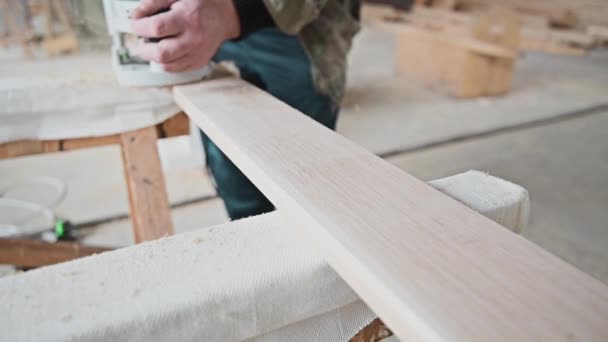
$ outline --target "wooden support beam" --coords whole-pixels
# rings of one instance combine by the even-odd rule
[[[608,287],[536,245],[509,231],[335,133],[257,88],[238,79],[224,79],[174,88],[176,101],[192,119],[296,226],[297,233],[319,251],[329,263],[401,340],[411,341],[608,341]]]
[[[171,219],[169,202],[157,146],[157,131],[155,126],[121,134],[121,146],[123,162],[129,197],[130,213],[133,224],[134,234],[136,243],[160,238],[174,234],[173,224]]]
[[[106,136],[78,138],[58,140],[24,140],[5,143],[0,143],[0,159],[11,158],[35,154],[74,150],[116,144],[120,144],[121,138],[119,134]],[[189,121],[187,117],[183,112],[168,119],[155,127],[159,133],[158,137],[163,138],[174,137],[189,134]]]
[[[588,53],[587,49],[591,49],[601,40],[590,31],[586,33],[572,30],[560,30],[552,29],[542,24],[538,17],[522,16],[523,23],[519,48],[523,50],[570,55],[584,55]],[[415,7],[412,13],[398,15],[392,23],[382,24],[374,23],[375,25],[395,32],[399,32],[399,27],[408,24],[426,29],[449,33],[455,35],[466,36],[475,19],[474,15],[468,13],[447,11],[439,9]]]
[[[39,267],[46,266],[104,252],[111,250],[109,248],[86,246],[70,242],[62,242],[50,243],[42,241],[19,239],[0,239],[0,264],[5,264],[14,265],[22,267]]]
[[[28,155],[35,154],[56,152],[60,150],[60,145],[59,141],[50,141],[28,140],[19,141],[11,142],[0,144],[0,159],[13,158]]]

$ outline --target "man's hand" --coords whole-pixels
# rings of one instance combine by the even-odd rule
[[[197,69],[207,64],[225,40],[238,37],[240,33],[239,19],[232,0],[142,0],[140,4],[132,13],[132,29],[136,35],[147,38],[164,38],[157,43],[148,43],[140,42],[137,51],[137,56],[161,64],[166,72],[179,72]],[[162,13],[158,12],[167,9],[171,10]]]

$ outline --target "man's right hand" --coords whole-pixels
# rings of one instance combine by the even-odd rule
[[[180,72],[198,69],[208,63],[224,41],[238,37],[240,33],[239,18],[232,0],[142,0],[139,5],[132,13],[132,28],[135,34],[141,37],[162,39],[155,43],[140,42],[137,51],[138,56],[162,65],[164,70],[170,72]],[[171,9],[166,12],[158,13],[166,9]]]

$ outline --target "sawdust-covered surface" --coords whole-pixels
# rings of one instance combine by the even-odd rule
[[[163,121],[179,112],[169,91],[165,89],[140,89],[120,87],[117,82],[112,70],[109,54],[88,54],[50,58],[38,55],[33,60],[25,60],[17,50],[0,50],[0,131],[0,143],[25,139],[49,140],[109,135],[153,125]]]

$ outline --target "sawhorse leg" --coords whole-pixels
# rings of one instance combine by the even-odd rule
[[[155,126],[121,134],[121,144],[122,156],[129,197],[130,211],[136,243],[161,238],[165,236],[175,234],[170,213],[170,208],[163,174],[157,146],[157,131]]]
[[[355,336],[348,342],[378,342],[393,335],[393,334],[384,324],[378,317],[363,329]]]

